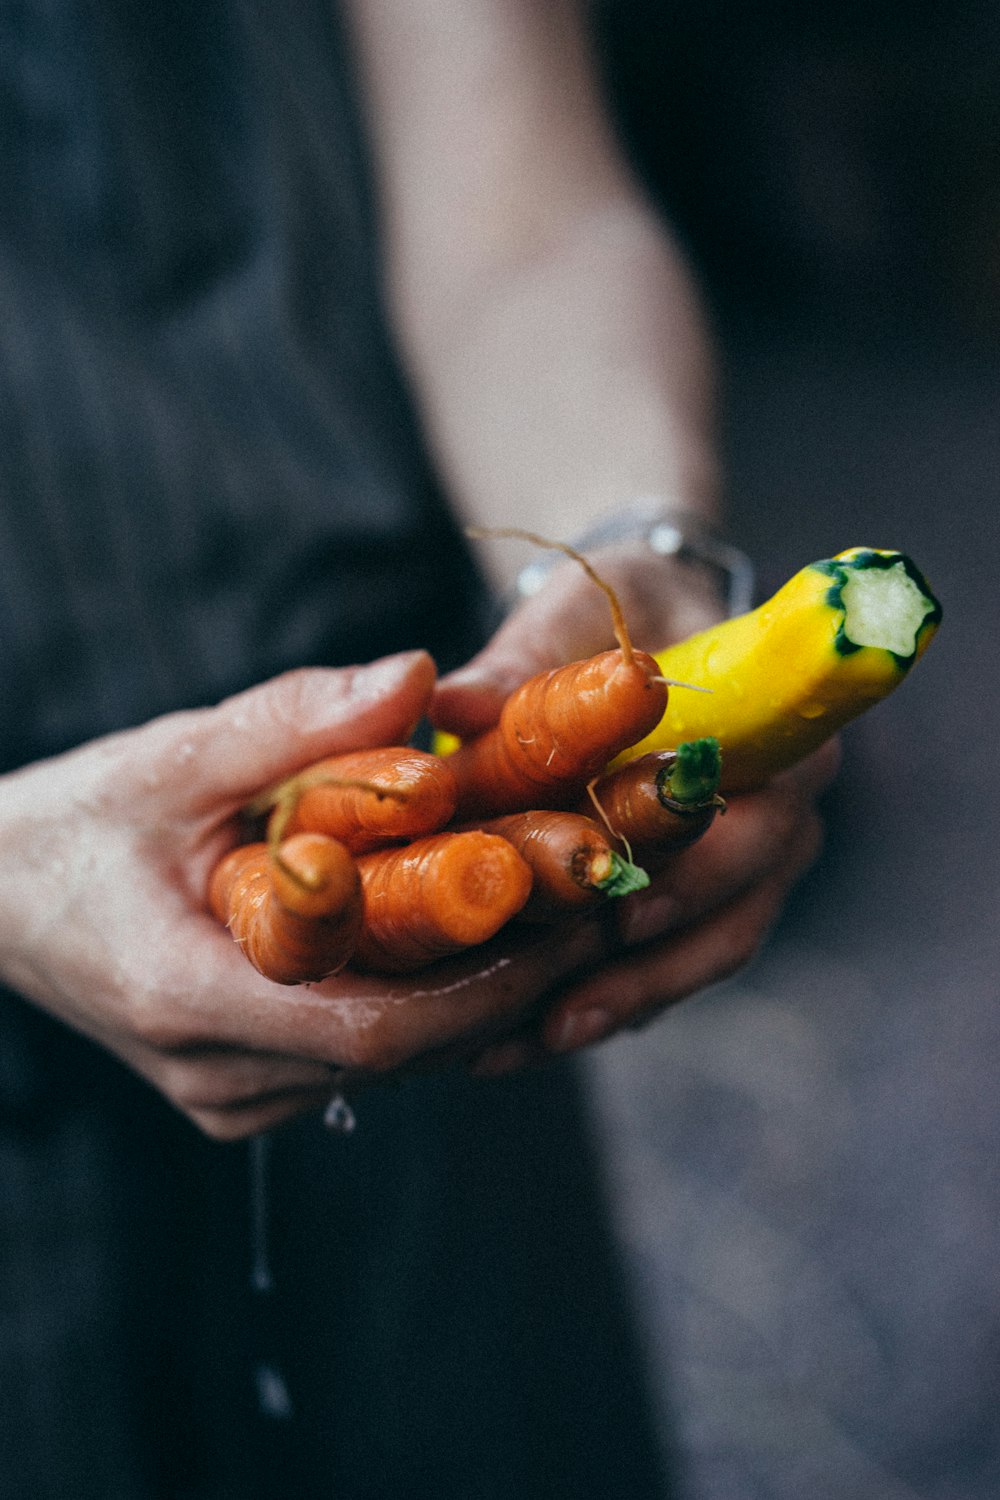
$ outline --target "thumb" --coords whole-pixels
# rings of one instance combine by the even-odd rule
[[[556,565],[540,592],[519,607],[504,623],[479,654],[437,684],[429,713],[434,724],[464,738],[478,733],[495,722],[507,695],[530,675],[612,648],[616,644],[612,610],[607,595],[570,562]],[[612,588],[634,646],[653,652],[710,624],[725,613],[716,585],[704,574],[653,552],[650,548],[631,545],[601,551],[597,559],[603,584]]]
[[[177,779],[184,777],[186,811],[197,815],[223,804],[242,805],[265,787],[326,756],[348,750],[406,742],[426,709],[436,674],[434,662],[426,652],[414,651],[383,658],[367,665],[336,669],[308,668],[292,671],[230,698],[211,709],[169,716],[148,727],[158,739],[146,764],[146,787],[158,782],[177,810]]]
[[[606,599],[576,568],[558,567],[539,594],[519,606],[502,624],[484,648],[461,667],[442,678],[432,695],[430,715],[434,725],[466,739],[495,724],[506,697],[528,677],[614,646],[615,642],[610,611]]]

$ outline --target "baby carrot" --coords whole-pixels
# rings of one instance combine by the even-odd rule
[[[208,892],[209,907],[218,920],[226,924],[254,967],[267,978],[286,985],[318,981],[338,971],[350,959],[361,926],[362,910],[360,879],[355,861],[342,844],[321,834],[298,833],[274,847],[261,842],[238,846],[222,858],[213,871]]]
[[[525,921],[547,921],[648,886],[648,875],[615,850],[606,831],[591,817],[564,811],[538,810],[508,814],[481,824],[483,830],[507,839],[532,869],[533,882],[531,895],[518,916]]]
[[[590,808],[596,807],[608,828],[630,848],[664,850],[682,848],[695,841],[707,830],[723,803],[717,792],[722,767],[718,741],[710,736],[684,743],[672,752],[649,753],[601,777],[588,788]],[[589,804],[581,802],[581,811]]]
[[[653,658],[642,652],[614,650],[533,677],[513,692],[505,702],[498,725],[459,747],[448,759],[458,786],[457,813],[463,819],[486,817],[530,807],[559,805],[575,799],[575,794],[616,755],[642,737],[662,718],[668,694]]]
[[[364,919],[354,959],[357,966],[385,972],[406,972],[488,939],[525,904],[531,889],[531,870],[507,839],[478,831],[438,833],[399,848],[379,850],[358,858],[363,894]]]
[[[541,673],[522,684],[506,700],[497,725],[456,749],[448,758],[458,785],[457,815],[463,819],[488,817],[529,808],[571,805],[577,792],[612,759],[651,731],[639,726],[658,724],[667,706],[667,685],[653,656],[634,650],[617,595],[576,549],[519,529],[472,531],[471,535],[516,537],[559,550],[577,562],[608,599],[618,649]]]
[[[281,837],[296,831],[316,831],[340,840],[354,853],[363,853],[397,841],[423,836],[444,827],[453,814],[457,793],[453,771],[440,756],[406,746],[373,748],[330,756],[292,777],[266,795],[264,804],[273,806],[271,835]]]

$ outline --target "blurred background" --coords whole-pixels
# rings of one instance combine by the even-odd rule
[[[756,562],[762,596],[804,563],[857,543],[909,551],[944,602],[944,627],[927,657],[895,696],[846,732],[844,773],[828,801],[828,848],[749,971],[637,1034],[599,1048],[592,1063],[598,1123],[640,1309],[663,1427],[685,1500],[987,1500],[1000,1495],[1000,936],[998,932],[1000,797],[993,761],[1000,734],[994,651],[1000,638],[1000,358],[1000,8],[966,3],[914,8],[884,0],[827,7],[645,4],[600,6],[609,87],[636,164],[691,251],[715,319],[725,370],[725,440],[732,533]]]

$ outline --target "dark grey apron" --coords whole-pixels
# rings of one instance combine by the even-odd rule
[[[445,665],[467,655],[482,631],[481,593],[465,549],[441,501],[383,324],[369,195],[344,50],[327,0],[277,6],[245,0],[9,0],[0,12],[0,769],[11,768],[176,707],[206,703],[295,664],[355,661],[422,643]],[[503,1500],[662,1495],[625,1315],[571,1074],[562,1069],[509,1085],[438,1081],[372,1094],[349,1140],[306,1121],[274,1138],[269,1169],[271,1293],[254,1294],[247,1149],[213,1146],[115,1062],[10,995],[0,1009],[0,1494],[7,1500],[431,1499]]]

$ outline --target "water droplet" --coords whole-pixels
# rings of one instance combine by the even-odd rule
[[[338,1092],[332,1096],[324,1115],[324,1123],[329,1130],[347,1135],[354,1131],[357,1123],[354,1111],[342,1094]]]
[[[265,1294],[273,1290],[274,1285],[273,1278],[267,1265],[262,1261],[254,1265],[251,1272],[251,1286],[253,1291],[261,1294]]]
[[[293,1407],[286,1383],[280,1372],[272,1365],[262,1363],[255,1369],[255,1382],[259,1407],[264,1416],[277,1420],[287,1420],[293,1416]]]

